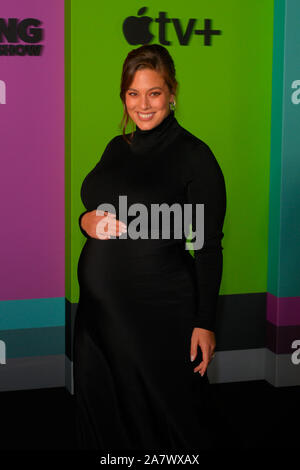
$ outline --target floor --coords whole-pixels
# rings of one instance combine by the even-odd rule
[[[300,386],[275,388],[266,381],[259,381],[218,384],[211,384],[220,404],[234,427],[238,431],[243,443],[241,450],[249,449],[283,449],[299,447],[299,436],[298,432],[300,420],[299,394]],[[0,392],[1,414],[1,428],[0,451],[3,458],[3,451],[17,451],[28,450],[36,452],[41,451],[49,453],[67,451],[73,454],[76,448],[74,421],[74,397],[64,388],[52,388],[21,391]]]

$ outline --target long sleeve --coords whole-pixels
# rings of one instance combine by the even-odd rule
[[[109,156],[111,149],[112,144],[115,138],[112,138],[108,143],[100,159],[92,170],[87,174],[82,183],[80,192],[81,198],[86,210],[79,215],[78,221],[80,230],[83,235],[87,238],[91,238],[86,231],[84,231],[81,225],[81,219],[86,213],[97,209],[99,202],[97,197],[98,175]]]
[[[192,229],[194,234],[199,224],[199,212],[196,225],[196,204],[204,204],[204,241],[202,247],[198,249],[194,249],[194,256],[197,290],[197,305],[196,316],[192,326],[215,331],[216,323],[216,313],[217,303],[223,268],[223,258],[221,241],[223,237],[223,225],[226,209],[226,191],[224,178],[220,167],[210,148],[205,144],[201,149],[201,156],[197,155],[197,166],[193,170],[194,175],[188,183],[186,187],[186,194],[187,200],[192,206]],[[196,240],[195,235],[192,238],[192,242]]]

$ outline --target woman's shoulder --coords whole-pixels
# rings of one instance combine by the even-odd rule
[[[187,146],[189,150],[192,150],[196,152],[207,152],[211,151],[209,144],[207,143],[199,137],[195,135],[191,132],[185,128],[183,126],[179,125],[180,130],[179,139],[182,143],[182,144]]]
[[[114,145],[114,144],[118,142],[120,136],[118,135],[116,135],[112,137],[108,142],[106,146],[107,149],[108,147],[108,149]]]
[[[108,143],[107,146],[108,149],[114,148],[115,146],[126,145],[126,144],[128,145],[125,139],[124,138],[123,134],[118,134],[111,138]],[[125,136],[128,140],[130,138],[131,134],[132,133],[126,133]]]
[[[217,162],[215,155],[210,144],[194,134],[188,130],[180,126],[181,130],[179,140],[178,138],[177,145],[180,144],[186,163],[190,162],[191,164],[198,165],[202,165],[207,162]]]
[[[190,180],[199,177],[207,178],[207,181],[216,176],[223,178],[223,176],[221,168],[217,158],[210,144],[183,127],[180,125],[180,136],[177,142],[178,155],[182,156],[183,174],[187,180]]]

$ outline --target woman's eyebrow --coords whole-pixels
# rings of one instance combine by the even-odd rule
[[[153,87],[148,90],[149,91],[155,89],[161,89],[162,91],[162,88],[158,86],[154,87]],[[128,90],[139,91],[135,89],[130,87],[129,89],[128,87]]]

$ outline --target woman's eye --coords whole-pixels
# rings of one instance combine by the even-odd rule
[[[129,92],[128,95],[131,96],[136,96],[136,93],[134,92]],[[160,95],[160,92],[153,92],[150,94],[155,95]]]

